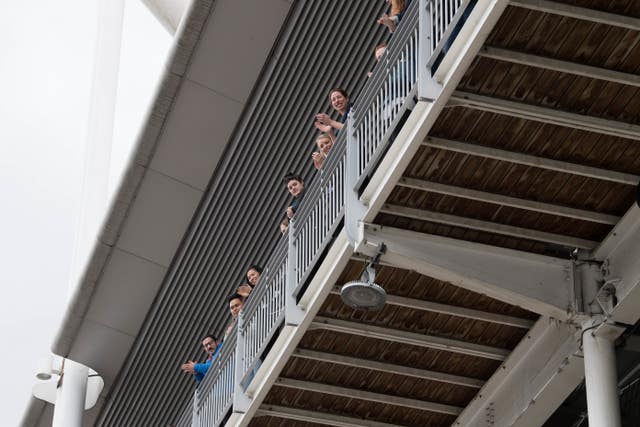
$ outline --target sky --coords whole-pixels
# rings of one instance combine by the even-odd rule
[[[35,2],[0,1],[0,14],[3,18],[0,41],[0,196],[3,205],[0,211],[0,267],[2,271],[0,307],[0,366],[4,366],[0,402],[0,426],[18,425],[30,395],[38,359],[48,353],[65,309],[82,186],[87,124],[94,56],[98,0],[69,0],[58,2],[40,0]],[[125,0],[122,44],[110,172],[110,190],[114,190],[139,132],[173,39],[146,9],[140,0]]]

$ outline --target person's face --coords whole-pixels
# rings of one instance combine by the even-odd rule
[[[247,278],[250,284],[254,286],[257,284],[260,277],[260,273],[256,270],[252,268],[253,269],[248,270],[247,274]]]
[[[216,347],[216,343],[214,339],[210,337],[208,337],[203,340],[202,345],[204,350],[207,354],[212,355],[214,352]]]
[[[298,180],[292,179],[287,184],[288,191],[289,191],[291,195],[295,197],[299,195],[303,190],[304,188],[304,184]]]
[[[380,61],[380,60],[384,53],[386,49],[386,47],[381,47],[375,50],[375,55],[376,61]]]
[[[331,101],[332,107],[336,110],[340,112],[344,112],[346,110],[348,103],[348,98],[344,97],[339,91],[335,91],[331,93]]]
[[[288,228],[288,222],[281,222],[280,225],[280,230],[282,234],[285,234],[287,232]]]
[[[233,318],[235,319],[238,315],[241,310],[243,305],[243,301],[238,298],[234,298],[236,299],[231,300],[229,304],[230,308],[230,312]]]
[[[320,151],[324,153],[324,154],[328,154],[332,146],[333,142],[330,138],[321,138],[316,141],[316,143]]]

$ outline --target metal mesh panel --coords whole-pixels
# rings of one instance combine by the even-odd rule
[[[101,426],[165,426],[176,422],[181,411],[189,404],[194,386],[192,379],[179,372],[178,364],[200,352],[199,343],[201,336],[210,331],[221,332],[228,319],[225,296],[239,284],[249,263],[265,263],[279,238],[278,223],[289,200],[281,180],[287,171],[298,171],[310,181],[313,169],[310,156],[316,131],[312,126],[313,114],[320,111],[330,112],[327,91],[333,86],[342,86],[354,95],[362,88],[367,71],[373,66],[373,47],[387,36],[385,30],[374,21],[385,9],[384,2],[330,0],[321,2],[301,1],[296,3],[231,141],[222,161],[214,172],[208,189],[166,277],[161,289],[98,421]]]

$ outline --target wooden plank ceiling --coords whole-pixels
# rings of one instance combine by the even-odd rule
[[[375,221],[384,225],[566,258],[574,248],[595,248],[635,200],[635,188],[640,172],[640,86],[640,32],[630,29],[513,6],[507,9],[459,85],[449,107],[444,110]],[[252,426],[313,426],[317,425],[370,426],[449,426],[525,334],[538,315],[409,271],[383,265],[375,280],[389,292],[390,300],[383,310],[374,313],[351,310],[334,293],[325,301],[312,330],[308,331],[264,402]],[[566,4],[640,18],[640,2],[631,0],[573,0]],[[354,259],[345,270],[337,285],[359,278],[364,265]],[[544,64],[559,59],[562,71],[530,64],[536,60]],[[455,345],[444,350],[428,339],[446,338]],[[584,64],[595,68],[596,77],[575,74]],[[616,82],[601,78],[602,70],[616,71]]]

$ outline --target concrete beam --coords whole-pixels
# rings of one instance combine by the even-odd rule
[[[510,4],[514,6],[544,12],[574,18],[602,24],[640,31],[640,19],[622,15],[614,14],[572,5],[545,0],[510,0]]]
[[[405,177],[399,181],[398,186],[452,196],[522,209],[554,215],[586,221],[612,225],[616,225],[620,217],[582,209],[578,209],[565,206],[508,196],[449,185],[423,180]]]
[[[515,152],[494,148],[458,141],[434,137],[428,137],[423,143],[424,146],[456,152],[513,163],[549,170],[592,178],[600,180],[635,186],[640,180],[640,176],[566,162]]]
[[[382,260],[398,267],[408,269],[491,297],[528,310],[560,319],[567,319],[570,313],[575,311],[575,300],[573,267],[570,261],[519,251],[502,248],[449,238],[376,225],[362,224],[363,240],[356,246],[356,251],[368,255],[373,255],[378,245],[384,243],[387,248]]]
[[[293,357],[330,363],[357,368],[364,368],[382,372],[435,381],[475,388],[480,388],[485,382],[478,379],[428,370],[421,369],[367,359],[345,356],[337,354],[301,349],[296,349],[293,354]]]
[[[535,55],[496,47],[484,46],[479,53],[478,56],[529,66],[571,74],[595,79],[618,83],[631,86],[640,87],[640,76],[633,74],[616,71],[604,68],[596,67],[574,62],[565,61],[543,56]]]
[[[532,327],[535,322],[531,320],[512,316],[478,310],[447,304],[438,303],[430,301],[387,294],[386,304],[392,305],[424,311],[472,319],[492,323],[526,329]],[[340,288],[334,288],[332,294],[340,295]]]
[[[367,419],[362,419],[337,415],[325,412],[312,411],[310,410],[274,405],[262,405],[257,411],[254,418],[266,416],[280,418],[289,420],[340,427],[401,427],[399,425],[375,421]]]
[[[465,341],[428,335],[356,322],[324,317],[318,317],[315,318],[312,324],[314,328],[378,339],[388,341],[462,354],[495,360],[505,360],[510,350],[471,343]]]
[[[456,406],[391,395],[387,394],[377,393],[361,390],[308,381],[304,381],[286,378],[280,378],[276,381],[276,385],[289,388],[343,397],[351,399],[359,399],[377,403],[404,407],[407,408],[452,415],[457,415],[461,413],[462,408]]]
[[[379,211],[382,213],[442,224],[487,232],[521,238],[551,243],[564,246],[569,248],[592,249],[598,245],[598,242],[558,234],[502,224],[454,215],[412,208],[396,205],[387,204]]]
[[[449,101],[451,106],[460,106],[530,120],[562,126],[634,140],[640,140],[640,126],[633,124],[574,113],[498,98],[460,91],[455,91]]]

